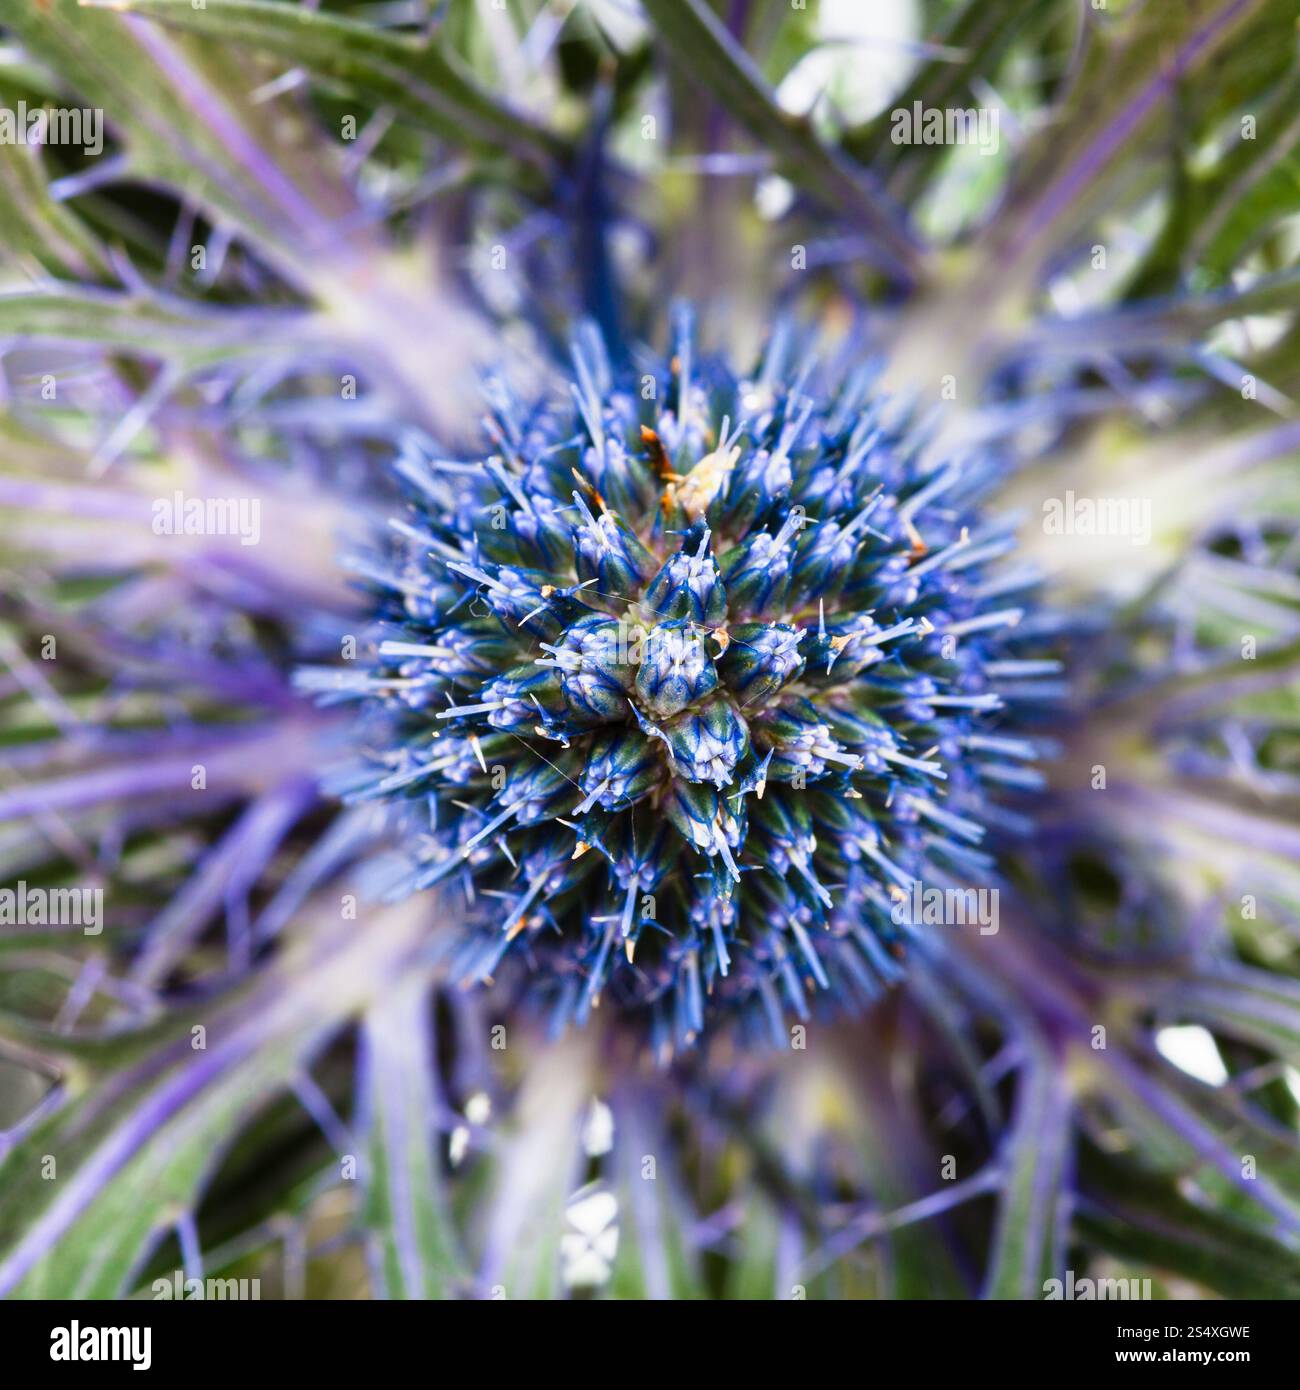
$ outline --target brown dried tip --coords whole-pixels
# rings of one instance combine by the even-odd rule
[[[523,917],[511,927],[507,933],[507,940],[513,941],[523,930],[536,928],[542,924],[541,916]]]
[[[598,510],[603,512],[608,510],[605,500],[599,490],[575,468],[571,468],[571,474],[581,490],[589,494],[596,503]]]
[[[659,437],[654,429],[648,426],[641,425],[641,439],[649,460],[661,480],[675,477],[670,461]]]

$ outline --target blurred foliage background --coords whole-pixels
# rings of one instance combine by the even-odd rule
[[[1300,424],[1298,11],[1295,0],[890,0],[640,0],[302,4],[263,0],[0,0],[0,104],[101,109],[104,149],[0,144],[0,880],[105,888],[104,934],[0,926],[0,1290],[9,1295],[149,1297],[158,1277],[260,1278],[262,1297],[1039,1297],[1048,1277],[1151,1277],[1157,1294],[1292,1297],[1300,1291],[1300,956]],[[339,904],[384,827],[323,793],[319,779],[346,726],[292,693],[293,666],[334,655],[361,602],[337,557],[382,523],[394,501],[386,464],[410,434],[476,450],[483,365],[504,366],[526,393],[550,381],[582,314],[630,346],[666,342],[669,305],[694,301],[707,345],[749,362],[781,315],[879,364],[887,386],[933,414],[936,448],[985,443],[1006,452],[1006,496],[1050,603],[1071,616],[1077,655],[1044,727],[1056,750],[1028,846],[1004,864],[1004,931],[976,943],[944,939],[866,1019],[815,1018],[806,1050],[751,1055],[720,1027],[705,1049],[661,1066],[610,1018],[558,1042],[500,997],[446,989],[441,968],[456,905],[430,896],[340,919]],[[179,488],[209,496],[256,490],[271,544],[250,554],[229,537],[157,537],[150,502]],[[1151,499],[1152,543],[1046,536],[1040,505],[1064,491]],[[998,148],[894,143],[893,112],[914,105],[997,111]]]

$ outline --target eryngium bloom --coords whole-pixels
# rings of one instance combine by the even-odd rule
[[[688,323],[680,323],[672,360],[644,373],[616,371],[595,332],[579,335],[571,395],[521,408],[503,388],[492,392],[492,456],[471,463],[402,457],[412,516],[396,522],[397,553],[363,568],[377,590],[381,626],[366,670],[304,673],[307,687],[361,699],[368,707],[368,765],[348,781],[349,796],[409,802],[408,867],[390,893],[461,884],[466,928],[456,972],[468,982],[493,978],[507,955],[527,957],[562,1023],[584,1020],[602,996],[650,1013],[657,1046],[689,1045],[705,1027],[706,1000],[739,1003],[783,1040],[784,1009],[806,1018],[810,992],[861,1002],[894,978],[912,930],[912,886],[988,879],[987,826],[1010,821],[990,793],[1034,782],[1032,741],[1003,727],[1016,692],[1057,667],[1022,650],[1043,638],[1015,601],[1028,572],[996,573],[1011,538],[978,510],[996,459],[929,457],[922,436],[872,393],[869,369],[817,386],[789,374],[787,334],[777,334],[752,376],[738,377],[719,361],[694,362]]]

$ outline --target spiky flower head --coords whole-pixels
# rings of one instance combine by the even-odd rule
[[[648,373],[617,369],[594,330],[578,336],[572,393],[524,407],[495,391],[490,456],[471,462],[402,457],[412,514],[397,521],[388,571],[377,569],[380,629],[365,673],[306,673],[306,685],[360,697],[373,724],[363,741],[374,753],[350,794],[406,801],[410,868],[390,892],[459,886],[468,910],[457,970],[467,981],[493,978],[507,957],[526,957],[559,1022],[582,1021],[603,996],[650,1014],[657,1043],[682,1046],[702,1033],[708,1000],[738,1003],[781,1033],[784,1010],[806,1017],[811,989],[861,1001],[895,976],[911,930],[911,885],[987,879],[986,827],[1006,814],[991,804],[990,789],[1031,779],[1032,743],[993,730],[1005,719],[1008,689],[1055,668],[1025,657],[1017,583],[993,572],[1010,539],[979,511],[990,459],[933,457],[901,411],[874,394],[866,368],[818,383],[793,372],[788,334],[777,333],[752,377],[695,357],[688,317],[680,316],[672,358]]]

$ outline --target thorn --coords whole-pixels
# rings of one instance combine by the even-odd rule
[[[478,736],[471,734],[469,738],[470,744],[479,764],[485,775],[489,772],[484,756]]]

